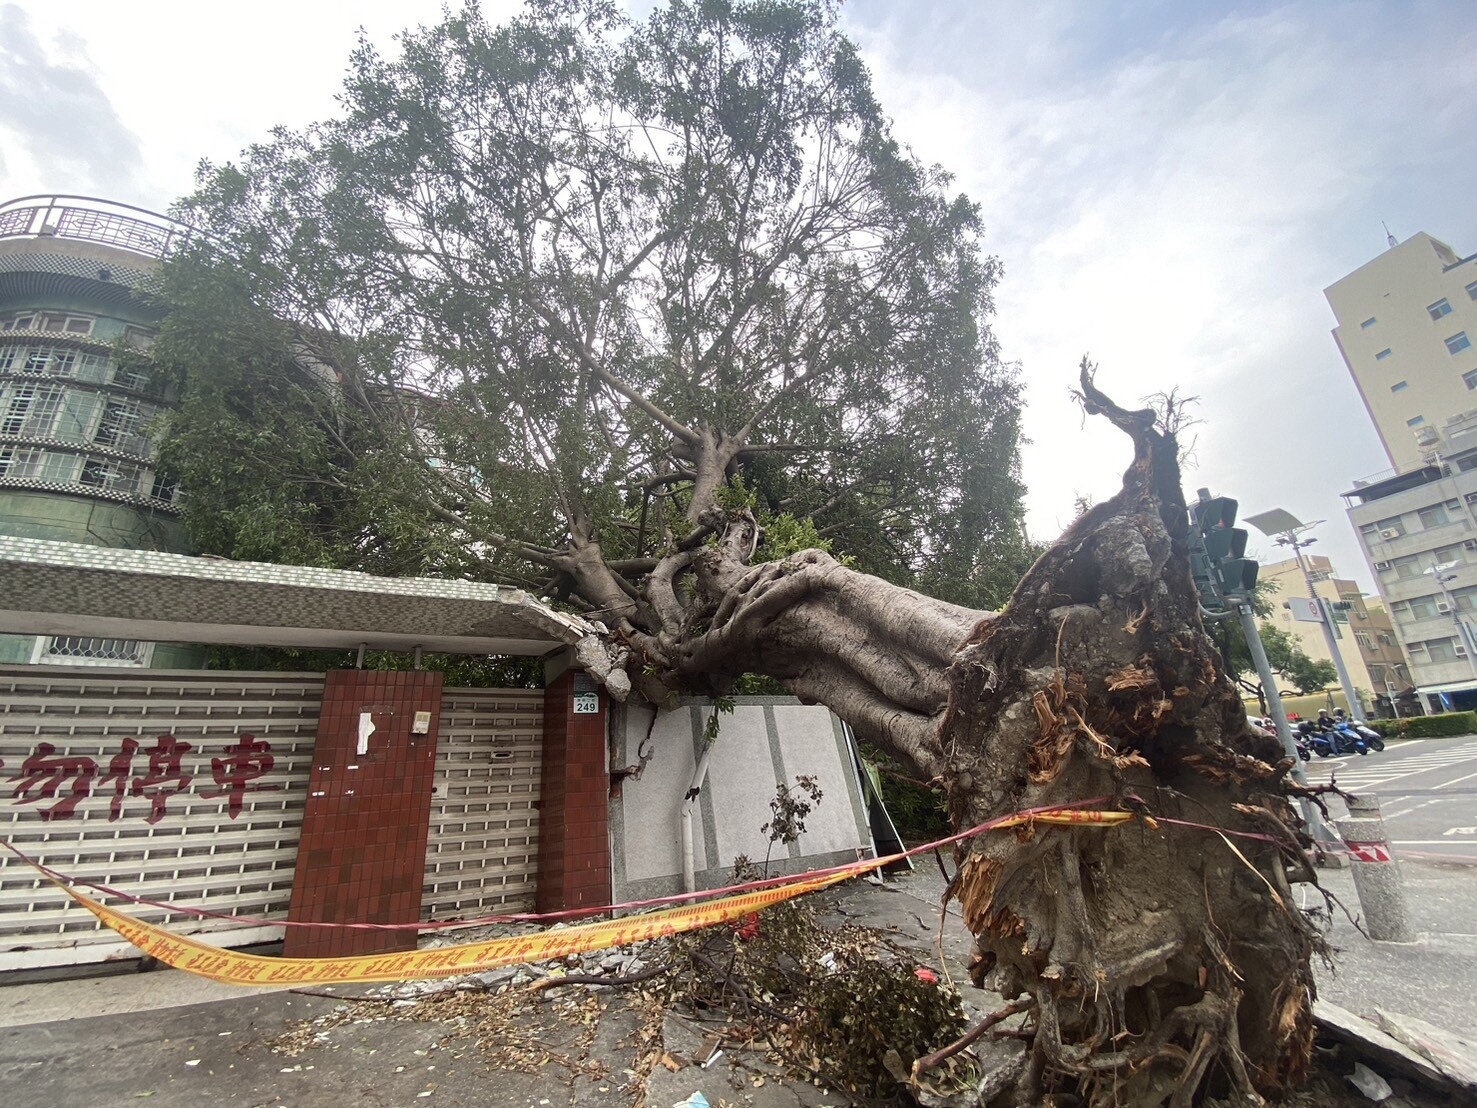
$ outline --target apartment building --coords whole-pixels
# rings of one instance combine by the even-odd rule
[[[1393,466],[1402,470],[1421,464],[1431,452],[1432,432],[1447,418],[1477,405],[1477,256],[1460,257],[1448,245],[1422,232],[1389,249],[1324,290],[1337,322],[1332,333]]]
[[[1387,708],[1411,686],[1409,669],[1387,611],[1378,598],[1366,598],[1356,581],[1338,577],[1330,560],[1324,556],[1304,555],[1308,568],[1307,578],[1295,559],[1262,565],[1258,579],[1273,586],[1271,624],[1292,636],[1304,653],[1314,660],[1333,661],[1320,624],[1298,621],[1286,602],[1309,595],[1307,580],[1310,576],[1317,595],[1340,607],[1336,610],[1335,639],[1342,660],[1355,686]]]
[[[173,404],[167,390],[151,377],[144,352],[159,323],[159,313],[140,298],[182,230],[165,216],[89,197],[35,196],[0,204],[0,534],[119,548],[183,552],[187,545],[178,518],[176,489],[155,471],[156,419]],[[195,647],[70,635],[41,637],[0,635],[0,663],[175,667],[197,665],[203,654]]]
[[[1427,711],[1477,708],[1477,586],[1477,412],[1469,412],[1447,420],[1429,437],[1427,459],[1412,466],[1358,482],[1344,496],[1350,520],[1357,534],[1410,665],[1410,673]]]

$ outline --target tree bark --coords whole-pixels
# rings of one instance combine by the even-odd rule
[[[680,635],[645,653],[638,635],[633,660],[661,658],[666,686],[711,691],[743,671],[771,674],[803,698],[828,704],[864,736],[944,785],[953,824],[960,830],[1021,809],[1097,801],[1093,807],[1136,811],[1141,819],[1114,827],[1041,825],[978,837],[958,850],[959,870],[949,891],[976,937],[975,983],[1033,1002],[1029,1062],[1020,1083],[998,1103],[1037,1104],[1050,1094],[1073,1094],[1092,1104],[1187,1105],[1211,1094],[1249,1103],[1300,1081],[1312,1053],[1312,953],[1323,950],[1320,934],[1291,898],[1288,872],[1305,873],[1299,820],[1287,797],[1294,789],[1275,743],[1249,728],[1242,703],[1201,623],[1188,565],[1188,528],[1173,435],[1158,429],[1154,411],[1124,411],[1097,390],[1084,364],[1081,399],[1132,437],[1136,453],[1118,496],[1087,511],[1032,568],[999,615],[954,607],[853,571],[817,550],[750,568],[753,521],[735,513],[719,527],[720,539],[687,559],[693,601],[682,610]],[[670,580],[658,609],[676,604]]]

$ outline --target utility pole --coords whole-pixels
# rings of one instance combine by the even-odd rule
[[[1269,711],[1285,754],[1293,760],[1292,776],[1298,784],[1307,787],[1308,781],[1275,680],[1256,624],[1253,610],[1249,601],[1240,601],[1236,605],[1244,635],[1262,686]],[[1320,811],[1308,799],[1301,799],[1299,803],[1305,821],[1312,837],[1326,856],[1337,857],[1338,837],[1322,818]]]
[[[1238,502],[1224,497],[1212,497],[1207,489],[1199,489],[1197,501],[1190,506],[1192,521],[1192,575],[1202,598],[1202,615],[1211,619],[1223,619],[1234,613],[1238,616],[1284,753],[1294,761],[1291,775],[1297,783],[1306,787],[1308,782],[1257,626],[1251,600],[1260,567],[1254,560],[1245,557],[1246,530],[1234,527]],[[1325,824],[1318,809],[1308,799],[1300,799],[1300,807],[1309,832],[1328,864],[1337,865],[1339,841],[1335,832]],[[1217,610],[1206,610],[1204,602],[1210,603]]]

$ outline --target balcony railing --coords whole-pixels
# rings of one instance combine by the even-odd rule
[[[19,198],[0,205],[0,239],[49,237],[99,243],[157,259],[166,257],[188,237],[190,229],[166,217],[145,209],[92,197],[60,195],[39,195]]]

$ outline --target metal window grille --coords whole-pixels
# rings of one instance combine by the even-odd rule
[[[142,642],[131,640],[70,636],[61,636],[50,638],[42,652],[44,662],[59,659],[83,659],[120,662],[128,664],[142,664],[144,660],[144,648]]]
[[[133,463],[111,461],[95,458],[87,458],[82,465],[79,482],[86,486],[117,492],[137,492],[140,482],[140,468]]]
[[[136,446],[137,433],[145,417],[138,401],[126,399],[108,399],[93,440],[100,444],[114,447],[127,448]]]
[[[46,452],[34,447],[7,447],[0,455],[0,476],[19,480],[36,478],[41,473]]]

